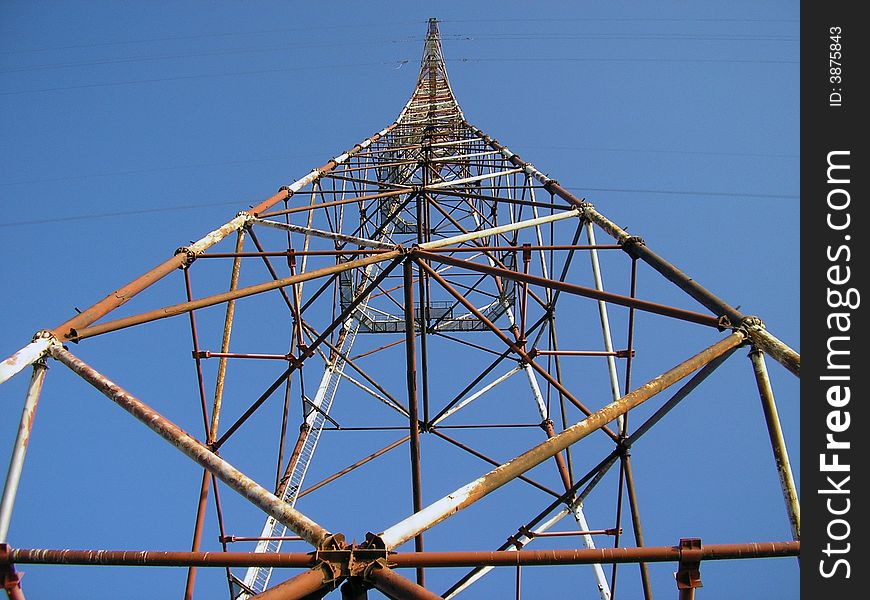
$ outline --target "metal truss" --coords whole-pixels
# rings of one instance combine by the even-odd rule
[[[800,508],[764,358],[768,356],[799,377],[800,356],[765,329],[761,320],[731,307],[598,211],[466,120],[447,79],[437,22],[430,19],[417,86],[396,121],[215,230],[56,328],[38,332],[31,343],[1,364],[0,382],[32,365],[32,377],[0,508],[0,542],[5,542],[32,421],[50,358],[64,365],[203,468],[191,552],[63,551],[0,547],[0,566],[10,598],[23,597],[14,564],[182,565],[189,568],[184,597],[192,598],[198,567],[224,567],[231,598],[319,598],[340,587],[343,598],[364,598],[374,588],[390,598],[452,598],[472,587],[486,590],[486,574],[500,565],[516,568],[518,598],[521,567],[589,564],[588,585],[603,600],[617,597],[617,564],[636,562],[645,598],[653,598],[647,563],[676,562],[680,597],[690,598],[699,585],[701,561],[795,555],[799,552]],[[741,346],[748,346],[794,541],[707,545],[689,537],[672,547],[645,547],[630,449]],[[204,430],[197,438],[74,354],[68,344],[174,317],[189,329]],[[707,346],[640,385],[631,378],[636,354],[635,317],[648,314],[669,326],[696,329]],[[224,459],[224,450],[254,434],[253,418],[266,404],[282,406],[273,481],[255,481]],[[328,431],[329,442],[358,430],[386,436],[382,447],[318,481],[308,481]],[[230,535],[231,518],[221,510],[220,489],[238,492],[266,516],[260,535]],[[184,298],[178,303],[120,316],[123,304],[176,272],[183,276]],[[645,265],[703,307],[703,312],[646,299],[638,293],[638,265]],[[351,473],[377,464],[402,445],[411,461],[392,481],[378,476],[341,488]],[[503,528],[493,538],[507,540],[496,551],[473,551],[467,546],[473,522],[456,515],[477,506],[481,537],[491,539],[486,513],[497,512]],[[343,500],[363,542],[350,541],[331,528],[318,493]],[[606,521],[584,505],[607,475],[615,479],[615,519]],[[200,552],[209,496],[214,499],[223,552]],[[233,342],[245,310],[259,313],[261,348]],[[437,596],[427,584],[427,571],[441,567],[472,568]],[[217,263],[228,267],[228,287],[195,298],[192,281],[209,280]],[[606,263],[627,279],[628,294],[606,291],[602,267]],[[629,412],[670,389],[670,398],[629,428]],[[364,493],[385,512],[359,512],[346,500]],[[545,538],[562,538],[571,548],[534,551],[528,545]],[[311,552],[281,552],[283,542],[308,543]],[[275,584],[275,567],[303,569]],[[229,551],[240,542],[257,542],[253,552]],[[425,469],[424,448],[438,466],[438,474]],[[570,514],[574,527],[557,531],[556,525]],[[243,268],[261,280],[242,285]],[[629,548],[624,546],[623,526],[633,532]],[[431,534],[437,553],[423,549]],[[399,573],[414,568],[412,579]]]

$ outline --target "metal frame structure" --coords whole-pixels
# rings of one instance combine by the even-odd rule
[[[30,563],[188,567],[184,598],[193,598],[198,567],[224,567],[231,598],[319,598],[340,587],[342,598],[365,598],[373,588],[390,598],[454,598],[471,586],[486,587],[485,575],[496,566],[514,566],[519,597],[522,566],[590,564],[590,584],[602,600],[617,597],[617,564],[637,562],[645,599],[654,597],[646,563],[674,561],[680,598],[691,598],[700,581],[701,561],[798,555],[801,511],[767,370],[765,354],[799,377],[800,356],[763,327],[761,320],[730,306],[605,216],[465,119],[447,77],[436,20],[429,23],[417,86],[396,121],[190,245],[178,249],[172,257],[59,326],[38,332],[31,343],[1,364],[0,383],[31,366],[32,376],[0,506],[0,567],[10,599],[24,597],[13,565]],[[22,549],[5,545],[32,423],[49,359],[64,365],[203,468],[191,552]],[[741,346],[748,346],[794,540],[780,542],[706,545],[687,537],[674,547],[645,547],[630,448]],[[187,317],[203,424],[202,437],[195,437],[74,354],[68,344],[173,317]],[[322,489],[333,490],[349,475],[402,446],[408,449],[409,515],[383,527],[363,514],[353,517],[366,537],[360,544],[318,522],[299,500]],[[455,514],[518,484],[546,498],[497,551],[425,551],[423,541],[456,521]],[[632,378],[637,313],[709,333],[707,346],[639,386]],[[251,419],[266,404],[283,403],[274,481],[259,483],[226,461],[221,449],[243,437]],[[394,436],[383,447],[313,484],[306,479],[326,431],[370,431]],[[432,489],[422,458],[424,439],[493,468],[445,495]],[[238,348],[231,342],[239,314],[253,297],[268,297],[276,311],[262,348]],[[220,491],[230,488],[266,515],[260,535],[232,536],[220,504]],[[706,309],[706,313],[645,299],[638,293],[637,270],[644,263]],[[183,276],[184,298],[180,303],[116,317],[124,303],[176,272]],[[613,466],[618,466],[615,521],[605,528],[583,505]],[[192,282],[200,264],[227,263],[230,281],[225,290],[195,298]],[[246,378],[245,363],[274,369],[268,381],[245,379],[250,399],[229,403],[226,391],[235,372]],[[624,256],[628,295],[605,290],[601,254]],[[496,431],[508,460],[493,458],[450,430]],[[440,566],[473,568],[439,596],[427,584],[426,571]],[[223,552],[200,552],[209,497],[214,499]],[[639,424],[629,427],[629,412],[672,387],[677,391]],[[581,540],[583,548],[529,551],[528,544],[543,538]],[[456,419],[488,399],[497,422],[460,422]],[[222,312],[217,331],[204,332],[196,319],[210,309]],[[260,262],[268,279],[242,286],[241,273]],[[372,492],[394,500],[402,483],[372,482]],[[626,346],[620,347],[611,323],[625,315]],[[307,542],[312,552],[281,552],[284,542]],[[447,379],[463,379],[465,370],[476,373],[449,395]],[[303,569],[276,584],[275,567]],[[568,514],[576,521],[574,530],[551,531]],[[229,552],[235,542],[257,542],[253,552]],[[586,437],[598,439],[592,451],[571,452]],[[581,286],[577,273],[587,255],[589,283]],[[353,397],[354,407],[342,413],[360,420],[351,424],[336,412]],[[632,530],[634,546],[624,548],[623,526]]]

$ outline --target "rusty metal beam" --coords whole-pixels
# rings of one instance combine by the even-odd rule
[[[17,564],[53,564],[95,566],[221,567],[264,566],[279,568],[301,568],[314,566],[318,559],[310,553],[202,552],[177,552],[133,550],[88,550],[8,548],[5,554],[0,553],[0,565]],[[511,551],[407,552],[390,554],[387,563],[395,568],[415,568],[419,566],[438,568],[469,566],[535,566],[604,563],[677,562],[681,559],[681,546],[649,546],[641,548],[634,547],[620,548],[529,550]],[[700,551],[700,560],[732,560],[797,556],[800,551],[800,540],[787,541],[709,544],[703,545]],[[302,574],[312,579],[309,571]]]
[[[388,567],[375,563],[374,568],[366,570],[366,580],[377,589],[390,597],[400,600],[442,600],[440,596],[409,580],[396,573]]]
[[[289,277],[241,288],[192,301],[174,305],[89,327],[73,332],[69,339],[79,340],[128,327],[182,314],[190,311],[281,288],[348,270],[397,258],[400,254],[399,250],[395,250],[360,259],[326,267]]]
[[[326,563],[318,564],[311,555],[307,555],[310,564],[317,566],[252,597],[251,600],[308,600],[322,597],[319,592],[328,593],[337,585],[333,574]],[[258,553],[264,556],[277,556],[277,553]],[[278,566],[276,565],[261,565],[265,566]]]
[[[210,427],[208,431],[207,442],[213,444],[217,435],[222,404],[223,393],[226,375],[227,361],[225,357],[221,357],[218,366]],[[235,301],[231,300],[227,302],[221,345],[221,353],[228,354],[230,342],[235,308]],[[238,282],[240,274],[241,260],[237,257],[233,262],[230,279],[229,291],[233,293],[238,287]],[[238,234],[235,249],[236,253],[241,253],[244,244],[245,230],[241,229]]]
[[[620,295],[595,289],[518,272],[473,262],[455,257],[415,250],[415,254],[420,257],[470,270],[514,280],[522,283],[526,283],[620,305],[716,328],[721,327],[721,323],[717,318],[700,313]]]
[[[385,453],[402,444],[410,439],[410,434],[399,439],[385,447],[371,454],[336,473],[326,478],[304,490],[298,494],[297,498],[301,498],[306,495],[350,472],[364,465]]]
[[[51,356],[68,367],[90,384],[186,455],[259,508],[317,547],[326,542],[332,536],[330,532],[284,502],[228,463],[186,432],[62,347],[54,346],[51,350]]]
[[[405,323],[406,375],[409,415],[410,437],[410,451],[412,494],[412,505],[414,514],[423,508],[420,441],[420,427],[418,411],[417,377],[414,302],[414,283],[413,268],[414,264],[410,258],[406,258],[403,264],[404,319]],[[423,551],[423,537],[421,532],[415,538],[415,549],[418,553]],[[418,569],[416,575],[418,585],[424,586],[424,573],[422,569]]]

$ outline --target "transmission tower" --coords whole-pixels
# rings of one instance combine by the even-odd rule
[[[761,320],[730,306],[586,202],[466,120],[447,77],[437,21],[429,20],[417,86],[394,122],[186,247],[159,265],[53,329],[39,331],[31,342],[1,364],[0,382],[30,367],[32,373],[0,508],[0,542],[6,542],[33,417],[50,359],[68,368],[202,468],[191,551],[52,550],[2,545],[0,561],[9,598],[23,597],[16,567],[33,563],[187,567],[184,597],[193,598],[198,570],[215,566],[226,576],[229,598],[319,598],[340,587],[342,598],[359,599],[377,591],[393,599],[475,597],[553,597],[533,582],[537,567],[561,565],[573,582],[570,597],[617,599],[630,578],[648,600],[655,592],[649,569],[666,561],[682,598],[692,598],[707,560],[796,556],[799,551],[800,507],[765,361],[768,356],[798,377],[801,357],[768,331]],[[792,540],[704,544],[689,531],[674,531],[671,546],[645,545],[642,525],[657,516],[644,514],[630,452],[641,437],[680,419],[671,411],[740,348],[749,349],[746,375],[757,383],[773,456]],[[165,319],[184,330],[192,342],[193,399],[173,380],[162,381],[167,397],[199,406],[202,429],[190,433],[82,358],[73,343],[117,345],[129,331],[156,326]],[[701,307],[701,311],[645,299],[638,286],[640,270]],[[171,276],[181,279],[183,298],[168,306],[147,305],[151,286]],[[671,344],[678,335],[690,340],[682,362],[664,365],[652,347]],[[674,464],[666,470],[656,494],[676,494],[684,476]],[[207,512],[214,511],[221,552],[203,551]],[[656,323],[657,340],[641,346],[636,336],[638,319]],[[247,500],[247,513],[226,509],[228,489]],[[495,587],[493,569],[510,572],[510,593]],[[604,266],[616,287],[605,290]],[[239,449],[260,448],[253,458]]]

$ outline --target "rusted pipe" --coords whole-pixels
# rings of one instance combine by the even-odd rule
[[[380,536],[388,548],[394,548],[463,509],[598,429],[672,385],[721,355],[744,342],[746,334],[737,331],[720,341],[619,399],[609,404],[585,419],[510,461],[385,530]]]
[[[379,262],[394,259],[400,255],[400,251],[391,251],[360,259],[326,267],[289,277],[250,286],[184,303],[178,304],[89,327],[74,332],[70,338],[78,340],[140,324],[178,315],[194,310],[284,287]]]
[[[639,503],[637,499],[636,490],[634,483],[633,472],[629,454],[627,452],[622,458],[626,488],[628,495],[630,512],[636,545],[640,548],[644,546],[644,541],[642,525],[640,515]],[[641,582],[645,600],[652,600],[652,589],[649,576],[648,568],[645,561],[639,561],[639,570]]]
[[[583,286],[500,268],[486,265],[454,257],[431,253],[420,250],[414,250],[418,257],[482,273],[506,278],[572,294],[620,305],[712,327],[720,327],[721,323],[714,317],[670,306],[628,297]]]
[[[412,494],[412,507],[414,514],[423,508],[422,499],[421,455],[420,450],[420,432],[418,410],[415,326],[414,283],[413,268],[414,264],[410,258],[406,258],[403,264],[404,319],[405,325],[406,379],[408,398],[410,437],[409,447],[410,451]],[[423,537],[421,532],[415,538],[415,549],[418,553],[423,551]],[[422,569],[418,569],[416,575],[418,585],[424,586],[424,573]]]
[[[606,563],[669,562],[678,562],[682,556],[680,546],[646,547],[550,550],[488,551],[454,552],[401,553],[390,556],[389,561],[396,568],[408,568],[421,564],[430,567],[495,566],[537,566]],[[701,550],[701,560],[724,560],[789,557],[799,555],[800,541],[783,541],[704,545]]]
[[[375,452],[332,475],[324,479],[299,493],[297,498],[301,498],[327,484],[375,459],[385,453],[402,444],[410,439],[410,434]]]
[[[0,553],[0,565],[15,564],[43,564],[99,566],[219,567],[264,566],[279,568],[301,568],[314,566],[317,559],[309,553],[203,552],[168,552],[164,551],[41,549],[9,548],[4,559]],[[539,566],[600,563],[677,562],[681,559],[681,546],[647,546],[622,548],[528,550],[510,551],[406,552],[389,554],[388,563],[394,568],[484,566]],[[711,544],[704,544],[700,550],[700,560],[728,560],[789,557],[800,555],[800,541],[788,541]]]
[[[71,369],[94,387],[201,466],[213,474],[256,506],[317,547],[324,543],[331,533],[269,492],[211,451],[207,447],[170,421],[63,348],[55,345],[51,351],[51,356]]]
[[[199,551],[201,542],[205,513],[208,497],[208,493],[210,482],[210,472],[203,470],[201,486],[197,507],[191,551],[195,552]],[[196,567],[190,566],[188,570],[185,587],[184,600],[192,600],[195,586],[196,574]]]
[[[225,357],[221,357],[219,361],[216,379],[211,420],[207,438],[208,443],[213,443],[217,438],[227,366],[227,361]],[[231,300],[227,302],[221,345],[221,354],[228,354],[234,317],[235,301]],[[238,282],[240,274],[241,259],[237,256],[233,262],[228,291],[233,292],[238,288]],[[237,235],[235,252],[240,253],[243,249],[245,234],[245,229],[240,229]]]
[[[323,563],[265,591],[250,598],[250,600],[305,600],[322,590],[327,592],[331,590],[333,586],[326,587],[333,577],[327,565]],[[309,556],[309,560],[314,563],[313,557]]]
[[[441,596],[432,592],[396,573],[391,569],[383,565],[375,564],[375,568],[367,569],[366,580],[377,589],[389,597],[398,600],[442,600]]]
[[[621,249],[622,246],[614,244],[607,245],[601,244],[587,245],[532,245],[527,248],[534,251],[543,251],[552,250],[556,251],[597,250],[606,250]],[[480,252],[480,248],[463,246],[449,247],[429,248],[426,252],[445,253],[459,253]],[[486,246],[485,249],[490,252],[514,252],[524,249],[519,246]],[[543,205],[545,207],[550,209],[549,205]]]

